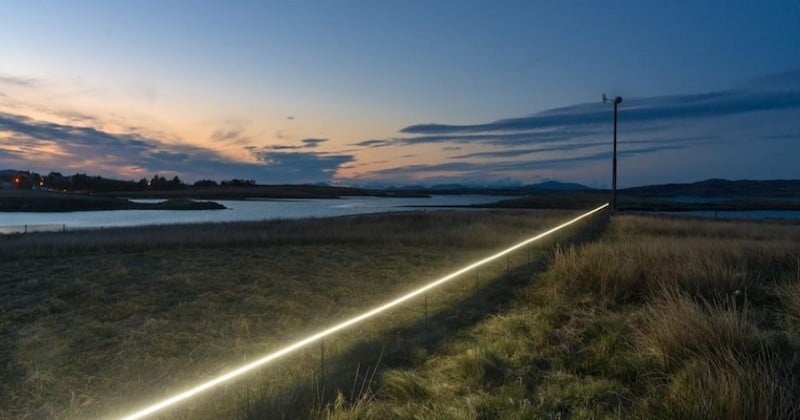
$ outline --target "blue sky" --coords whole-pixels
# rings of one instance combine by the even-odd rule
[[[712,178],[799,178],[800,131],[800,1],[763,1],[481,2],[477,1],[161,2],[0,2],[0,168],[95,173],[133,179],[160,174],[188,179],[245,177],[265,183],[328,182],[340,184],[528,183],[552,178],[606,187],[610,181],[611,107],[598,101],[602,92],[626,98],[620,109],[620,185],[625,186]]]

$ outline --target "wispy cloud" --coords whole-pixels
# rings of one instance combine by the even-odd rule
[[[459,143],[463,144],[472,143],[495,145],[507,145],[540,143],[562,141],[585,135],[594,134],[594,131],[578,129],[551,131],[526,131],[510,133],[451,134],[431,135],[408,137],[398,137],[386,139],[375,139],[358,142],[351,145],[370,148],[383,147],[395,145],[410,145],[440,143]]]
[[[550,109],[526,116],[469,124],[452,124],[430,123],[409,125],[399,130],[399,135],[386,138],[373,138],[351,144],[358,148],[411,147],[424,144],[441,144],[447,161],[438,164],[405,166],[380,170],[359,175],[375,179],[449,179],[509,176],[535,177],[545,173],[570,171],[577,174],[590,163],[610,158],[611,106],[598,101]],[[751,80],[733,89],[691,94],[625,98],[619,113],[621,155],[632,162],[634,157],[672,150],[683,150],[725,143],[740,144],[754,138],[769,140],[797,138],[791,134],[798,121],[788,122],[786,116],[800,108],[800,69]],[[716,155],[735,160],[732,153],[721,153]],[[457,154],[446,154],[460,149],[473,150]],[[700,168],[694,173],[704,173]]]
[[[768,135],[764,135],[758,136],[759,139],[771,141],[772,140],[784,141],[791,140],[796,141],[800,141],[800,132],[796,133],[785,133]]]
[[[30,77],[10,75],[4,73],[0,73],[0,84],[22,87],[36,87],[42,84],[41,80],[36,78]]]
[[[302,147],[304,146],[294,145],[268,145],[270,146],[265,146],[260,149],[265,150],[296,150],[304,148]]]
[[[598,103],[584,103],[547,110],[524,117],[502,119],[486,123],[455,125],[432,123],[411,125],[400,129],[401,136],[383,139],[371,139],[358,142],[352,145],[367,148],[438,143],[451,144],[480,144],[500,146],[519,146],[587,139],[608,132],[610,119],[609,104]],[[626,134],[652,132],[662,130],[687,121],[749,113],[795,109],[800,108],[800,71],[794,70],[751,81],[736,89],[696,94],[625,98],[619,116],[620,123],[624,125]]]
[[[559,145],[552,147],[548,147],[521,149],[502,150],[482,152],[478,152],[452,156],[449,158],[454,160],[480,158],[506,158],[517,157],[531,154],[558,151],[568,151],[577,150],[609,144],[606,142],[592,142],[590,143],[583,143]]]
[[[66,121],[71,124],[81,124],[100,125],[101,121],[97,118],[93,116],[86,114],[74,111],[66,110],[47,110],[52,113],[52,114],[62,118]]]
[[[380,147],[387,146],[397,143],[392,139],[373,139],[369,140],[364,140],[356,143],[350,144],[351,146],[370,147]]]
[[[697,119],[761,111],[800,108],[800,89],[786,90],[768,90],[764,91],[749,87],[733,90],[691,95],[679,95],[626,99],[624,103],[624,112],[620,112],[620,120],[627,122],[659,122],[683,119]],[[401,133],[414,134],[436,134],[514,132],[526,130],[550,130],[568,126],[587,126],[608,123],[608,106],[600,103],[585,103],[546,111],[526,117],[505,119],[488,123],[467,125],[425,124],[412,125],[401,129]]]
[[[307,138],[301,140],[300,144],[287,145],[287,144],[268,145],[260,148],[247,148],[253,150],[257,149],[266,150],[292,150],[313,149],[318,147],[319,145],[328,141],[328,139],[312,138]]]
[[[470,153],[461,155],[451,156],[450,159],[497,158],[505,158],[518,157],[537,153],[560,152],[574,151],[579,150],[596,147],[610,147],[609,141],[594,141],[596,142],[574,143],[569,143],[546,147],[541,147],[522,149],[512,149]],[[715,142],[719,142],[717,136],[693,136],[691,137],[655,139],[653,140],[627,140],[619,142],[620,146],[640,144],[663,144],[680,145],[684,147]]]
[[[492,180],[521,171],[558,168],[579,163],[606,161],[611,158],[611,151],[604,151],[568,157],[531,160],[508,160],[489,162],[468,162],[464,161],[414,165],[384,169],[363,174],[363,178],[373,180],[389,180],[414,178],[418,180],[458,178],[484,180]],[[627,157],[650,154],[664,151],[685,149],[685,145],[658,145],[654,146],[635,148],[619,151],[618,156]]]
[[[301,140],[301,141],[305,147],[310,148],[315,148],[319,146],[319,145],[328,141],[328,139],[320,138],[308,138]]]
[[[210,137],[211,140],[218,143],[232,144],[245,145],[249,143],[250,141],[249,137],[245,136],[243,128],[230,128],[218,129],[213,132]]]

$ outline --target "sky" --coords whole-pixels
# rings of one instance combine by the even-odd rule
[[[601,101],[601,94],[624,97],[618,113],[619,185],[623,187],[707,179],[800,179],[800,1],[499,1],[146,1],[0,1],[0,168],[71,174],[77,172],[137,180],[157,174],[185,180],[242,178],[264,183],[324,183],[359,186],[452,184],[514,185],[556,180],[607,188],[611,183],[612,105]]]

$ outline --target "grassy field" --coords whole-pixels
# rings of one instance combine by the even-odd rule
[[[419,300],[324,341],[324,350],[318,344],[167,412],[165,418],[691,418],[702,419],[797,418],[800,412],[800,224],[701,220],[627,215],[600,215],[554,238],[486,267],[456,283]],[[89,418],[121,415],[176,390],[201,381],[390,298],[572,216],[575,212],[489,212],[411,213],[297,221],[197,225],[0,236],[0,378],[0,418]]]
[[[187,385],[199,382],[385,300],[563,220],[576,212],[436,212],[375,215],[312,220],[132,228],[0,236],[0,418],[89,418],[121,415]],[[421,360],[446,337],[502,306],[506,294],[529,268],[541,264],[553,243],[482,269],[478,275],[429,295],[427,323],[422,300],[326,341],[326,370],[321,373],[320,348],[314,347],[249,376],[247,380],[204,395],[167,414],[171,418],[226,418],[285,414],[287,418],[306,415],[328,403],[345,381],[351,382],[355,371],[367,372],[366,365],[382,369]],[[505,285],[489,293],[491,284]],[[559,238],[568,241],[569,231]]]
[[[597,241],[557,249],[545,274],[535,275],[515,293],[507,309],[464,330],[416,366],[387,370],[355,399],[342,395],[316,412],[320,418],[608,418],[781,419],[800,418],[800,225],[744,222],[724,222],[617,215]]]
[[[624,190],[619,193],[617,199],[617,208],[627,211],[654,212],[705,211],[751,211],[764,210],[795,211],[800,210],[800,201],[791,194],[784,197],[771,197],[757,196],[746,198],[737,198],[733,196],[727,196],[715,197],[719,200],[694,202],[675,201],[668,196],[644,195],[647,189],[633,194],[628,190]],[[571,209],[589,208],[596,203],[610,200],[610,191],[592,190],[580,191],[550,191],[532,192],[522,197],[509,199],[486,205],[477,205],[474,207],[508,208]],[[646,187],[657,190],[657,187]]]

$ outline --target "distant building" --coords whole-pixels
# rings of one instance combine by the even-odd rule
[[[0,170],[0,189],[4,190],[13,189],[31,189],[38,180],[35,181],[31,173],[15,170]]]

